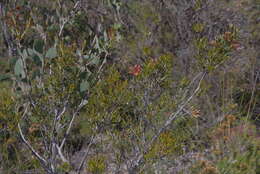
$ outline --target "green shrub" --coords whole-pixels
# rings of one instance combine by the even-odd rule
[[[101,174],[105,173],[106,167],[105,159],[106,159],[105,157],[101,155],[98,155],[93,157],[88,161],[87,170],[92,174]]]

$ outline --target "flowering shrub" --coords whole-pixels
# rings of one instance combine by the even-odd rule
[[[259,6],[256,0],[220,1],[198,0],[166,0],[162,1],[136,0],[129,1],[109,0],[98,1],[66,0],[5,0],[0,2],[0,73],[0,173],[23,173],[56,174],[75,173],[79,174],[90,173],[167,173],[202,174],[258,174],[259,152],[258,124],[259,112],[259,73],[258,67],[259,47],[258,16]]]
[[[141,72],[141,66],[139,65],[135,65],[134,67],[130,67],[130,72],[129,73],[135,76],[139,75]]]

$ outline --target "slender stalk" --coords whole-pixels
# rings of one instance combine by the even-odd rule
[[[132,174],[136,173],[136,172],[142,163],[143,159],[144,159],[144,155],[148,153],[151,149],[151,148],[154,143],[159,137],[169,126],[179,115],[184,109],[185,107],[199,91],[201,86],[201,83],[204,78],[206,74],[206,72],[204,72],[201,77],[196,88],[192,94],[188,98],[178,109],[177,111],[172,113],[169,117],[169,118],[163,125],[155,134],[150,141],[143,152],[144,153],[138,154],[140,155],[135,156],[135,158],[129,161],[132,163],[132,164],[130,168],[129,169],[129,173]],[[198,76],[194,77],[197,78],[197,77]]]

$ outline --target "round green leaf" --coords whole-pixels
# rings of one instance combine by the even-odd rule
[[[44,47],[44,41],[42,40],[36,39],[34,42],[33,46],[35,50],[39,52],[39,53],[43,53]]]
[[[51,59],[57,57],[58,53],[57,55],[57,51],[55,47],[52,47],[51,49],[50,47],[46,54],[46,57]]]
[[[15,65],[14,70],[15,75],[21,77],[21,78],[25,78],[25,72],[23,67],[23,63],[21,58],[20,58],[16,61]]]
[[[83,92],[89,89],[89,82],[86,80],[85,80],[81,82],[80,87],[80,92]]]
[[[11,79],[11,75],[9,74],[0,74],[0,81],[8,80]]]

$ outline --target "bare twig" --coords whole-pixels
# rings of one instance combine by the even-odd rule
[[[65,112],[67,108],[67,106],[66,106],[68,102],[69,101],[65,102],[65,105],[60,113],[58,114],[57,115],[56,119],[59,120],[60,120],[62,116]]]
[[[61,149],[62,149],[64,145],[68,135],[70,132],[76,116],[83,106],[86,104],[84,100],[82,100],[75,112],[73,114],[71,119],[69,123],[69,125],[67,129],[63,139],[59,147]]]
[[[206,72],[204,72],[201,77],[198,83],[197,87],[191,95],[178,109],[178,110],[170,115],[169,118],[152,138],[148,144],[148,145],[143,152],[145,153],[143,153],[138,155],[138,156],[131,160],[132,165],[129,171],[133,171],[140,166],[141,162],[143,161],[144,155],[148,153],[151,148],[153,144],[158,138],[168,127],[175,119],[176,121],[177,116],[182,112],[185,107],[191,100],[199,91],[201,86],[201,83],[204,78],[206,74]],[[195,78],[197,78],[196,76]]]
[[[82,160],[81,161],[80,165],[77,171],[77,174],[80,174],[80,172],[87,158],[90,148],[93,143],[94,137],[96,136],[92,135],[90,142],[88,145],[85,153]]]
[[[204,78],[206,74],[205,72],[200,79],[197,87],[195,90],[187,100],[181,105],[177,111],[171,114],[169,118],[162,127],[156,134],[157,135],[154,135],[150,142],[148,146],[148,147],[147,151],[148,149],[149,151],[150,147],[158,137],[176,118],[179,114],[181,112],[182,112],[185,107],[197,93],[200,89],[201,83]]]
[[[48,174],[52,174],[54,173],[53,162],[54,161],[49,161],[49,162],[37,152],[29,142],[29,141],[26,140],[25,136],[22,131],[22,129],[20,123],[18,123],[18,127],[19,133],[23,142],[32,153],[40,162],[43,168],[47,173]],[[21,119],[24,119],[25,115],[26,116],[28,109],[30,105],[29,103],[28,103],[22,116]],[[46,150],[48,150],[47,148]],[[50,167],[49,165],[50,163]]]
[[[253,81],[251,96],[249,102],[249,104],[247,114],[247,120],[249,117],[250,113],[253,108],[253,102],[255,94],[256,89],[257,81],[259,77],[257,76],[259,76],[259,72],[257,72],[256,75],[254,82]]]
[[[62,152],[62,149],[56,144],[55,144],[58,151],[58,153],[60,157],[63,162],[69,162],[65,157]]]
[[[48,171],[48,172],[50,171],[47,167],[47,161],[32,147],[30,143],[26,140],[21,128],[20,123],[18,123],[18,127],[20,135],[22,139],[22,140],[29,149],[33,154],[43,165],[44,169]],[[24,112],[22,118],[25,116],[28,110],[29,105],[26,106],[28,107],[26,107]]]
[[[7,26],[5,21],[3,19],[5,16],[5,8],[3,4],[4,3],[0,3],[0,23],[2,30],[3,35],[5,42],[6,45],[8,49],[8,56],[10,57],[14,56],[14,44],[12,40],[11,36],[8,31],[8,26]]]
[[[80,1],[77,1],[74,6],[70,14],[70,15],[65,18],[62,18],[62,22],[60,26],[60,30],[58,36],[59,34],[59,38],[61,36],[65,26],[69,21],[71,17],[72,18],[74,15],[75,17],[75,12],[79,6],[80,5]]]

